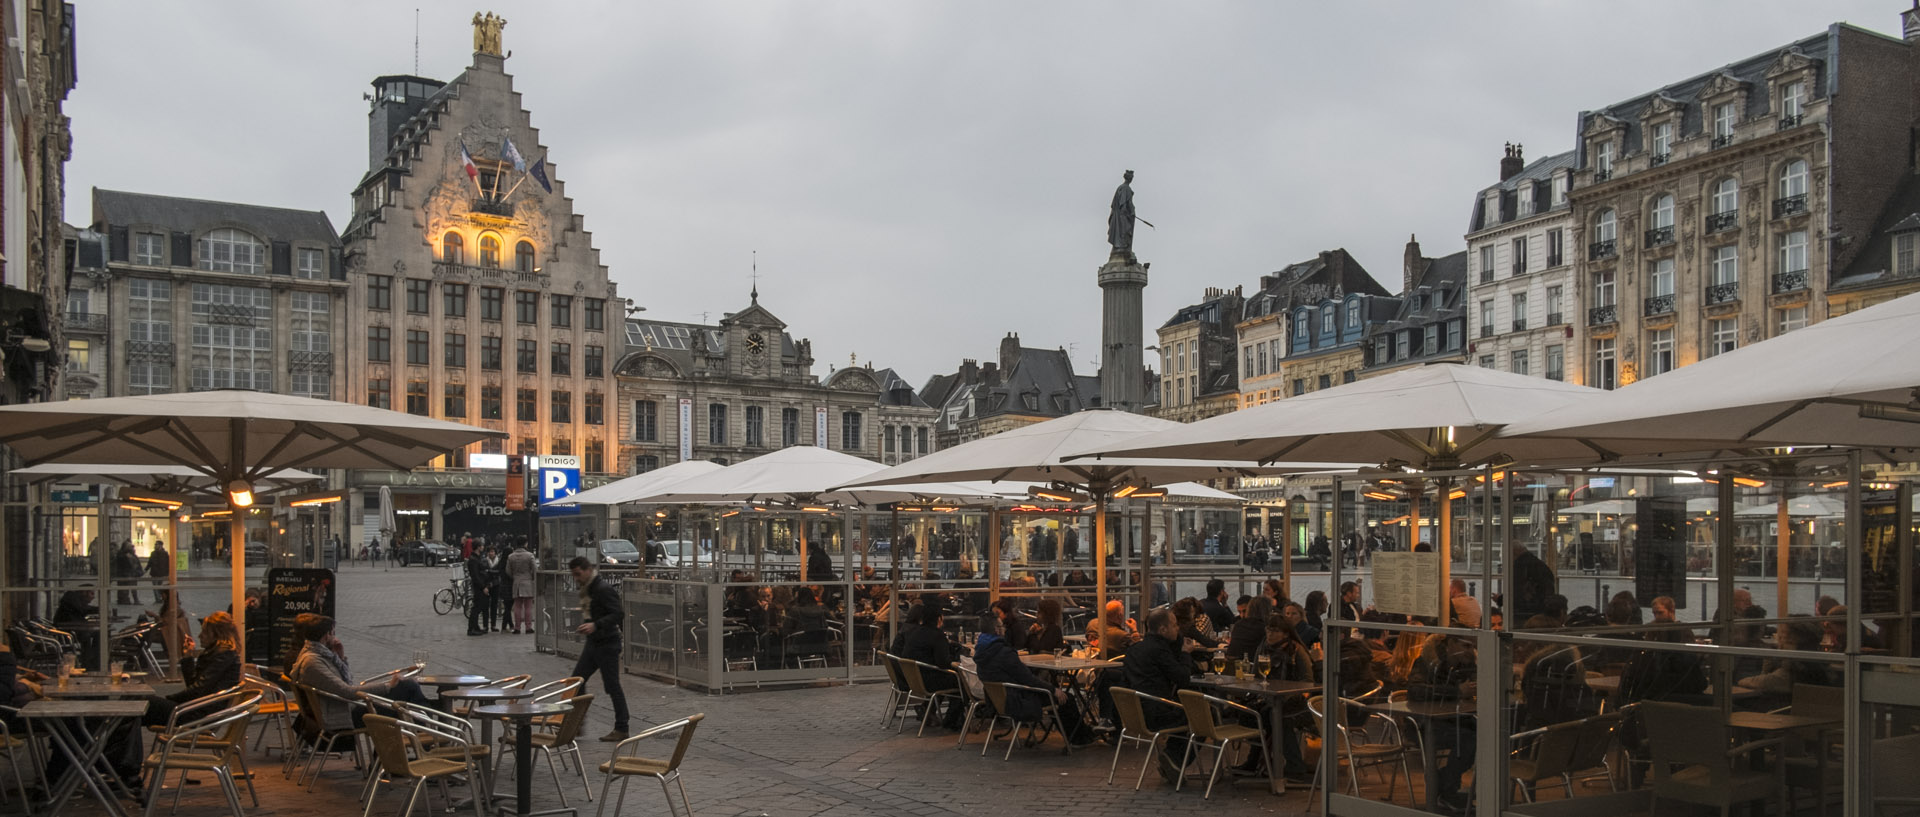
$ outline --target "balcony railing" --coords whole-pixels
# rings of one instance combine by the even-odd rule
[[[1650,166],[1656,167],[1666,164],[1671,158],[1671,152],[1665,153],[1653,154],[1650,158]]]
[[[1494,327],[1491,325],[1482,325],[1479,330],[1479,338],[1491,338],[1494,334]]]
[[[1512,331],[1516,332],[1525,331],[1527,328],[1527,321],[1523,319],[1512,321]]]
[[[1560,312],[1549,312],[1546,317],[1546,325],[1551,326],[1560,325],[1565,323],[1564,314]]]
[[[333,354],[329,351],[290,351],[289,356],[289,365],[291,369],[298,371],[330,371],[333,363]]]
[[[1512,264],[1512,274],[1515,276],[1523,275],[1527,273],[1527,264],[1524,262],[1516,262]]]
[[[1804,114],[1794,114],[1792,115],[1782,116],[1779,121],[1778,129],[1783,131],[1802,124]]]
[[[1710,213],[1705,218],[1705,231],[1711,233],[1734,229],[1738,226],[1738,215],[1737,210],[1717,213]]]
[[[1733,140],[1733,135],[1730,133],[1724,135],[1714,136],[1711,141],[1711,147],[1716,148],[1723,147],[1730,144]]]
[[[1494,282],[1494,272],[1490,269],[1484,269],[1480,271],[1479,278],[1479,283],[1485,284]]]
[[[132,340],[127,343],[129,358],[137,360],[173,360],[175,356],[175,347],[172,342],[162,341]]]
[[[65,328],[70,331],[104,331],[106,327],[107,315],[99,313],[79,312],[70,311],[65,313],[64,324]]]
[[[1609,180],[1613,174],[1612,170],[1610,169],[1596,169],[1593,174],[1593,180],[1595,183],[1602,182]]]
[[[1609,239],[1602,241],[1594,242],[1589,244],[1589,260],[1599,260],[1616,257],[1617,252],[1617,239]]]
[[[1608,305],[1589,308],[1588,321],[1588,326],[1600,326],[1614,324],[1617,320],[1617,306]]]
[[[1777,294],[1806,290],[1809,286],[1809,278],[1807,269],[1803,269],[1777,273],[1772,276],[1772,293]]]
[[[1705,298],[1708,305],[1737,302],[1739,298],[1739,286],[1738,282],[1709,285],[1705,290]]]
[[[1643,316],[1653,316],[1673,313],[1675,309],[1675,296],[1671,294],[1646,297],[1643,302]]]
[[[1783,218],[1806,213],[1808,209],[1807,194],[1797,195],[1774,199],[1772,210],[1774,219]]]
[[[1547,267],[1551,268],[1561,266],[1564,262],[1563,256],[1559,254],[1550,254],[1546,260]]]
[[[1653,247],[1674,243],[1674,229],[1671,225],[1647,230],[1644,237],[1646,247]]]
[[[513,218],[515,211],[513,202],[495,201],[484,198],[476,198],[471,201],[470,208],[471,212],[508,218]]]

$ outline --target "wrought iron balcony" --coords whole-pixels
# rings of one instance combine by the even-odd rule
[[[1808,211],[1807,194],[1797,195],[1775,199],[1773,203],[1773,217],[1777,219],[1804,214]]]
[[[1724,135],[1714,136],[1711,141],[1711,147],[1716,148],[1723,147],[1730,144],[1733,140],[1733,135],[1730,133]]]
[[[289,356],[289,365],[291,369],[298,371],[331,371],[334,355],[329,351],[290,351]]]
[[[1797,126],[1801,124],[1803,120],[1803,114],[1794,114],[1792,115],[1782,116],[1779,121],[1778,129],[1783,131]]]
[[[454,263],[437,262],[432,265],[432,273],[435,278],[451,278],[457,281],[476,280],[505,280],[508,271],[496,268]]]
[[[1705,298],[1708,305],[1737,302],[1739,298],[1739,286],[1738,282],[1709,285],[1705,290]]]
[[[1652,247],[1674,243],[1674,229],[1671,225],[1647,230],[1644,237],[1645,246]]]
[[[1524,331],[1528,328],[1526,319],[1521,319],[1512,321],[1512,331],[1517,332]]]
[[[1556,312],[1550,312],[1546,317],[1546,325],[1551,326],[1565,324],[1564,313]]]
[[[170,361],[175,358],[175,345],[171,342],[163,341],[128,340],[128,353],[130,358],[136,360],[165,360]]]
[[[1801,269],[1777,273],[1772,276],[1772,293],[1777,294],[1806,290],[1809,286],[1808,270]]]
[[[510,218],[514,217],[515,211],[513,203],[502,201],[495,201],[485,198],[477,198],[472,200],[470,207],[471,212],[488,215]]]
[[[1734,229],[1738,227],[1738,214],[1736,209],[1725,212],[1711,213],[1705,217],[1705,231],[1711,233]]]
[[[1671,294],[1646,297],[1643,302],[1643,316],[1653,316],[1673,313],[1675,309],[1675,296]]]
[[[64,322],[64,328],[69,331],[83,331],[100,332],[106,329],[107,315],[99,313],[69,311],[65,313]]]
[[[1613,174],[1612,170],[1610,169],[1596,169],[1593,174],[1593,180],[1595,183],[1602,182],[1609,180]]]
[[[1656,167],[1666,164],[1671,158],[1671,152],[1650,155],[1650,166]]]
[[[1512,274],[1515,276],[1523,275],[1527,273],[1527,264],[1523,261],[1512,263]]]
[[[1492,269],[1484,269],[1480,271],[1479,278],[1479,283],[1490,283],[1494,281],[1494,275]]]
[[[1479,332],[1479,338],[1491,338],[1494,334],[1494,327],[1491,325],[1481,325]]]
[[[1612,239],[1595,242],[1589,244],[1589,260],[1601,260],[1615,257],[1617,253],[1617,240]]]
[[[1564,262],[1563,256],[1559,254],[1551,254],[1547,256],[1546,263],[1548,268],[1561,266]]]
[[[1617,307],[1612,304],[1589,308],[1588,321],[1588,326],[1598,326],[1609,325],[1617,322]]]

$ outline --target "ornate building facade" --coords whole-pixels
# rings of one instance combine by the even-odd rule
[[[688,459],[734,463],[782,448],[813,444],[893,465],[934,451],[936,414],[895,371],[858,364],[832,370],[823,383],[813,372],[814,360],[810,340],[793,338],[785,323],[759,303],[756,291],[748,308],[710,325],[633,319],[625,321],[625,348],[617,366],[621,465],[636,474]]]
[[[1416,238],[1410,236],[1404,252],[1402,289],[1388,313],[1366,332],[1362,379],[1429,363],[1463,361],[1467,353],[1466,326],[1466,251],[1437,258],[1424,256]]]
[[[1914,43],[1837,23],[1821,33],[1580,116],[1576,185],[1570,196],[1575,271],[1584,310],[1586,385],[1612,388],[1807,325],[1827,317],[1827,288],[1867,245],[1866,238],[1909,167],[1916,57]]]
[[[1323,369],[1336,382],[1347,382],[1346,371],[1358,368],[1319,352],[1330,352],[1344,328],[1322,338],[1309,327],[1298,343],[1294,337],[1302,328],[1297,319],[1305,319],[1310,327],[1318,320],[1320,306],[1330,301],[1385,296],[1387,291],[1343,248],[1320,252],[1314,258],[1292,264],[1277,272],[1261,276],[1258,291],[1247,300],[1236,330],[1239,347],[1239,393],[1241,408],[1278,400],[1299,392],[1289,388],[1290,377],[1316,384]],[[1291,362],[1300,364],[1298,368],[1289,368]]]
[[[1159,403],[1150,412],[1153,416],[1178,422],[1192,422],[1239,409],[1238,372],[1234,358],[1239,346],[1235,331],[1246,301],[1239,286],[1231,290],[1207,287],[1202,302],[1182,308],[1157,330],[1161,364]]]
[[[1583,379],[1580,366],[1567,366],[1569,349],[1577,360],[1582,345],[1577,330],[1583,323],[1572,313],[1576,295],[1573,274],[1574,254],[1568,251],[1572,170],[1575,154],[1570,151],[1525,164],[1520,146],[1508,145],[1501,163],[1501,182],[1477,193],[1466,239],[1469,270],[1469,360],[1477,365],[1579,384]]]
[[[1000,340],[997,357],[984,363],[967,358],[954,373],[930,377],[920,392],[922,399],[937,412],[936,431],[938,447],[945,448],[993,434],[1102,406],[1099,377],[1077,374],[1067,350],[1023,347],[1018,334],[1009,333]],[[1157,393],[1157,380],[1151,371],[1145,373],[1149,398]],[[1154,410],[1150,399],[1147,411]]]

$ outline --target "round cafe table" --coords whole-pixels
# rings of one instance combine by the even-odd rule
[[[536,812],[530,811],[532,764],[531,748],[532,724],[534,719],[570,711],[573,705],[563,702],[514,702],[476,706],[473,714],[490,718],[501,718],[513,721],[515,728],[515,790],[517,802],[515,814],[524,817],[534,814],[577,814],[577,810],[572,808],[553,809]]]
[[[533,693],[524,689],[505,689],[482,687],[444,690],[440,695],[442,703],[464,700],[478,705],[485,704],[508,703],[531,697]],[[482,745],[491,746],[493,742],[493,718],[478,718],[481,728]],[[490,758],[488,768],[490,774],[494,771],[495,765]]]
[[[445,711],[448,702],[444,698],[445,691],[459,687],[471,687],[491,683],[493,679],[482,675],[473,675],[453,674],[451,675],[418,675],[412,679],[424,687],[433,687],[436,693],[438,707]]]

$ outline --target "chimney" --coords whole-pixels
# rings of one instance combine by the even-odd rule
[[[1416,237],[1411,234],[1405,249],[1403,265],[1403,282],[1402,295],[1409,293],[1414,289],[1416,280],[1424,267],[1424,259],[1421,254],[1421,249]]]
[[[1916,0],[1914,7],[1901,13],[1902,30],[1905,41],[1909,43],[1920,43],[1920,0]]]
[[[1000,344],[998,365],[1000,370],[1009,371],[1014,367],[1020,356],[1020,339],[1017,333],[1010,332],[1002,340]]]
[[[1500,163],[1500,180],[1504,182],[1518,174],[1524,166],[1521,145],[1508,142],[1505,146],[1505,154]]]
[[[979,371],[977,362],[972,359],[964,359],[959,371],[959,379],[961,383],[970,385],[978,382]]]
[[[990,387],[996,386],[1000,383],[999,372],[995,362],[989,361],[982,366],[981,373],[981,381],[983,385]]]

